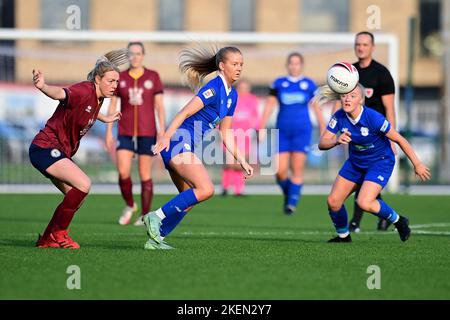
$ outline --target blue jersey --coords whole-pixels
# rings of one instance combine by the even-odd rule
[[[312,126],[310,121],[308,105],[317,87],[314,81],[308,78],[304,77],[297,79],[290,77],[280,77],[274,81],[271,87],[271,95],[275,95],[279,103],[279,112],[277,118],[277,129],[298,130],[311,130]]]
[[[227,116],[233,116],[236,107],[238,95],[234,87],[227,89],[224,79],[220,74],[201,88],[197,94],[198,97],[203,101],[204,107],[188,118],[181,124],[180,128],[187,129],[194,139],[195,143],[199,143],[202,139],[205,133],[215,128],[222,119]]]
[[[329,121],[327,128],[330,132],[335,133],[349,131],[351,134],[351,141],[349,144],[349,159],[352,163],[361,168],[367,167],[375,162],[388,158],[395,159],[391,146],[390,141],[385,135],[390,130],[391,126],[384,116],[376,111],[367,107],[363,107],[361,113],[357,119],[352,119],[341,109],[336,112]]]

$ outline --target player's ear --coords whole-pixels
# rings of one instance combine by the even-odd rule
[[[220,71],[223,71],[224,69],[224,62],[222,61],[219,62],[219,67]]]
[[[99,75],[96,75],[95,78],[95,82],[98,86],[99,82],[100,84],[101,78]]]

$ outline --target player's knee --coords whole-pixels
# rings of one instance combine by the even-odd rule
[[[91,186],[91,180],[88,178],[82,180],[76,188],[85,193],[89,193]]]
[[[343,203],[341,200],[332,194],[330,194],[327,199],[327,202],[328,208],[332,210],[333,211],[337,211],[342,207]]]
[[[364,211],[370,212],[372,211],[371,206],[372,208],[372,201],[366,198],[362,197],[359,196],[356,201],[359,207]]]
[[[213,187],[212,183],[209,183],[196,188],[197,190],[196,194],[199,201],[203,201],[208,199],[212,197],[214,194],[214,185]]]

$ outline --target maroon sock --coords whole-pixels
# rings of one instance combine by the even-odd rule
[[[68,191],[63,200],[56,209],[52,218],[45,231],[43,236],[44,238],[48,237],[50,233],[55,231],[66,230],[73,218],[75,213],[81,205],[83,201],[87,195],[87,193],[81,191],[76,188],[72,188],[72,189]]]
[[[141,205],[142,211],[141,209],[141,214],[144,215],[149,212],[149,211],[151,207],[153,196],[153,184],[152,179],[149,179],[149,180],[141,182]]]
[[[131,177],[127,177],[129,178],[123,179],[119,178],[119,184],[122,196],[125,201],[127,206],[129,207],[133,207],[134,205],[134,203],[132,191],[132,182]]]

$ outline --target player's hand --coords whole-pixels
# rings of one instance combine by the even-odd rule
[[[243,162],[241,165],[241,166],[246,173],[247,175],[243,178],[248,179],[252,177],[254,172],[254,168],[246,162]]]
[[[117,121],[121,119],[122,115],[120,111],[116,111],[116,112],[110,115],[104,116],[105,123],[108,123]]]
[[[348,131],[346,131],[340,135],[337,140],[337,143],[340,144],[346,145],[350,143],[351,141],[351,133]]]
[[[430,180],[431,178],[431,174],[429,168],[424,165],[424,164],[420,162],[420,163],[414,166],[414,169],[417,176],[423,181]]]
[[[32,72],[33,76],[33,82],[35,87],[40,90],[45,86],[45,82],[43,74],[40,70],[36,70],[34,68]]]
[[[169,138],[164,135],[165,136],[158,137],[158,139],[156,143],[152,148],[152,150],[155,155],[160,153],[163,150],[167,151],[169,150],[170,142],[170,138]]]

